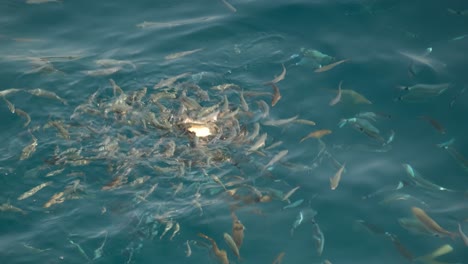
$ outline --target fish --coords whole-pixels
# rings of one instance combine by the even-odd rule
[[[37,140],[31,132],[32,142],[32,143],[23,148],[22,153],[20,157],[20,160],[24,160],[30,157],[32,153],[33,153],[36,151],[36,147],[38,146]]]
[[[172,221],[167,221],[166,224],[165,228],[163,232],[160,237],[160,240],[164,237],[167,232],[171,230],[174,226],[174,222]]]
[[[106,231],[102,231],[104,232],[100,232],[105,234],[103,241],[99,247],[94,250],[94,255],[93,260],[96,260],[102,257],[103,253],[103,249],[107,241],[108,232]]]
[[[456,238],[457,234],[448,231],[441,227],[420,208],[416,207],[412,207],[411,210],[414,216],[428,229],[442,236],[448,236],[454,239]]]
[[[186,257],[190,257],[192,253],[192,252],[189,241],[188,239],[185,244],[186,244],[186,249],[187,247],[185,254],[186,252]]]
[[[313,232],[313,239],[315,243],[317,255],[320,256],[322,255],[324,248],[325,239],[324,241],[324,235],[319,226],[317,222],[316,222],[314,218],[312,218]]]
[[[144,29],[147,28],[156,28],[160,29],[165,28],[172,28],[174,27],[186,25],[200,23],[205,23],[219,19],[223,17],[224,16],[206,16],[202,17],[198,17],[189,19],[178,20],[169,22],[155,22],[145,21],[136,25],[136,27]]]
[[[293,235],[294,231],[297,227],[301,225],[304,219],[304,214],[302,210],[301,210],[297,216],[294,222],[293,223],[291,230],[290,229],[291,236]]]
[[[237,13],[237,9],[228,2],[225,0],[221,0],[223,3],[230,11],[235,13],[236,11]]]
[[[406,91],[406,93],[396,98],[397,101],[412,102],[421,102],[439,96],[445,92],[449,88],[451,84],[449,83],[444,83],[440,84],[418,84],[411,86],[400,86],[400,89]]]
[[[308,125],[313,126],[317,125],[316,124],[314,121],[302,119],[297,119],[293,121],[295,123]]]
[[[219,262],[223,264],[229,264],[229,262],[226,251],[224,250],[220,250],[217,245],[214,239],[211,238],[202,233],[198,233],[198,237],[199,236],[206,239],[210,241],[212,245],[212,250]]]
[[[53,99],[60,101],[62,104],[67,105],[68,105],[67,101],[56,94],[56,93],[39,88],[35,88],[37,89],[28,90],[29,93],[33,95],[46,98]]]
[[[31,119],[28,113],[27,113],[21,109],[17,108],[15,108],[15,112],[17,115],[22,117],[26,119],[26,121],[23,126],[23,127],[27,127],[30,124],[31,120]]]
[[[2,97],[2,98],[5,102],[7,105],[7,106],[11,113],[15,113],[15,106],[3,96]]]
[[[59,193],[56,193],[51,197],[49,201],[46,202],[43,206],[44,208],[48,208],[55,204],[63,203],[65,201],[64,194],[66,193],[62,192],[57,192]]]
[[[239,90],[241,90],[240,86],[230,83],[226,83],[228,84],[224,84],[213,86],[211,88],[212,90],[223,91],[230,89]]]
[[[306,140],[306,139],[313,138],[320,139],[324,136],[332,133],[332,131],[327,129],[322,129],[324,130],[320,130],[314,131],[310,133],[306,136],[301,139],[300,142],[302,142]]]
[[[249,153],[253,152],[264,146],[265,146],[265,142],[267,138],[267,133],[265,133],[261,135],[257,140],[247,151]]]
[[[286,201],[287,199],[289,202],[289,197],[293,195],[291,194],[293,194],[301,187],[299,186],[296,187],[292,189],[287,193],[283,196],[282,201]]]
[[[271,101],[271,106],[274,107],[281,98],[281,96],[278,86],[275,85],[277,84],[271,83],[271,85],[273,89],[274,93],[273,94],[272,103]]]
[[[296,201],[291,203],[290,204],[283,207],[283,210],[297,207],[303,203],[304,201],[304,199],[300,199]]]
[[[449,105],[450,105],[451,109],[452,108],[460,96],[466,91],[466,87],[462,88],[455,96],[453,96],[451,101]]]
[[[341,91],[342,95],[341,96],[341,100],[343,103],[348,102],[354,104],[372,104],[372,102],[366,98],[366,97],[359,93],[353,90],[347,89],[342,89]]]
[[[268,82],[265,82],[264,85],[268,85],[275,84],[281,81],[285,78],[286,73],[286,69],[283,63],[282,66],[282,71],[280,75],[276,76],[275,77],[274,79]]]
[[[331,100],[329,104],[331,106],[333,106],[340,102],[342,93],[341,88],[342,82],[344,81],[340,81],[337,94],[336,97]]]
[[[23,200],[28,198],[32,196],[42,189],[46,187],[46,186],[50,186],[52,183],[52,181],[48,181],[40,184],[27,191],[21,195],[16,199],[21,200]]]
[[[415,218],[399,218],[398,221],[399,225],[410,232],[410,233],[418,235],[423,235],[432,236],[434,237],[439,235],[430,230],[422,223],[417,219]]]
[[[244,236],[244,232],[245,228],[244,226],[234,213],[231,214],[231,215],[233,219],[232,228],[232,237],[239,251],[243,243]]]
[[[116,66],[125,65],[129,65],[134,69],[136,69],[136,65],[132,62],[128,60],[124,60],[106,59],[100,59],[93,61],[99,66],[105,67]]]
[[[273,264],[281,264],[283,259],[285,255],[285,252],[280,252],[277,257],[276,257],[272,263]]]
[[[462,239],[464,243],[464,245],[468,247],[468,237],[463,231],[460,223],[458,223],[458,233],[459,235]]]
[[[247,112],[249,111],[249,107],[246,101],[245,100],[243,93],[243,89],[240,94],[240,99],[241,107],[243,111]]]
[[[446,131],[444,127],[436,120],[428,116],[420,116],[420,118],[429,122],[439,133],[444,134],[446,133]]]
[[[190,72],[186,72],[166,79],[162,79],[161,81],[154,85],[153,89],[157,89],[161,88],[168,87],[172,86],[177,80],[190,76],[191,74]]]
[[[350,60],[351,59],[344,59],[339,61],[338,61],[321,67],[316,69],[314,72],[319,73],[324,72],[330,70],[339,65]]]
[[[410,178],[413,182],[415,184],[420,187],[430,190],[446,191],[450,192],[454,192],[454,190],[448,189],[444,187],[435,184],[429,181],[420,175],[420,173],[414,169],[411,165],[407,164],[402,164],[405,170]]]
[[[425,255],[415,258],[415,261],[420,262],[434,264],[445,264],[447,263],[437,262],[439,261],[434,261],[435,258],[445,255],[453,251],[453,247],[451,245],[447,244],[443,245],[432,252],[426,255]]]
[[[265,148],[265,150],[270,150],[279,146],[283,144],[283,141],[278,141]]]
[[[397,249],[400,254],[404,257],[410,261],[413,261],[414,258],[412,253],[401,243],[397,236],[386,232],[385,234],[392,242]]]
[[[335,190],[338,186],[341,179],[341,177],[345,168],[345,162],[335,174],[334,176],[330,178],[330,186],[331,190]]]
[[[283,158],[288,154],[288,150],[284,150],[282,151],[281,151],[274,156],[273,157],[268,163],[264,166],[263,171],[270,167]]]
[[[176,222],[174,228],[173,234],[171,236],[169,240],[171,240],[172,241],[174,237],[178,234],[180,230],[180,226],[179,223]]]
[[[223,234],[224,240],[228,246],[236,256],[240,259],[240,255],[239,250],[235,242],[231,236],[227,233],[225,233]]]
[[[364,220],[356,220],[355,223],[360,225],[364,227],[367,230],[374,234],[381,235],[385,234],[385,230],[382,228],[374,224],[368,222]]]
[[[436,72],[441,72],[446,68],[445,64],[433,59],[432,59],[424,54],[422,55],[416,55],[408,52],[400,51],[399,52],[400,54],[410,59],[413,63],[415,62],[426,66]]]
[[[445,149],[458,163],[464,170],[468,172],[468,159],[465,158],[463,154],[462,154],[451,145],[454,143],[455,139],[451,138],[449,141],[438,144],[437,143],[437,147]]]
[[[292,122],[298,118],[298,115],[292,117],[287,119],[269,120],[264,121],[262,124],[268,126],[279,126],[288,124]]]
[[[0,91],[0,96],[4,97],[5,96],[11,93],[16,93],[24,90],[22,89],[15,88],[12,88],[8,89]]]
[[[165,55],[165,60],[172,60],[176,59],[193,54],[201,51],[205,49],[203,48],[199,48],[197,49],[191,50],[179,52],[167,55],[166,57]]]
[[[107,76],[115,73],[121,70],[123,68],[119,66],[115,66],[117,67],[111,67],[103,69],[92,70],[82,71],[85,75],[96,77],[101,76]]]
[[[0,205],[0,212],[11,212],[20,213],[24,215],[27,213],[23,210],[10,204],[11,203],[7,202]]]

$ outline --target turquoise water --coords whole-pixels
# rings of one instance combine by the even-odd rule
[[[0,119],[0,205],[0,263],[217,263],[209,242],[196,234],[201,233],[213,238],[220,248],[227,251],[230,263],[272,263],[281,252],[285,253],[282,263],[410,263],[406,250],[416,259],[446,244],[452,245],[453,251],[436,259],[445,263],[468,263],[468,253],[462,239],[412,233],[402,227],[397,220],[412,217],[412,207],[421,208],[444,229],[458,234],[458,224],[468,234],[467,178],[468,170],[467,112],[468,107],[466,46],[468,42],[468,5],[463,1],[296,1],[232,0],[166,1],[63,1],[29,5],[24,1],[3,0],[0,4]],[[223,240],[223,233],[232,234],[232,210],[245,227],[240,262]],[[264,84],[282,73],[282,64],[286,70],[286,76],[276,84],[281,92],[281,99],[272,107],[272,87]],[[198,138],[188,131],[195,120],[210,128],[212,135]],[[299,141],[311,132],[324,129],[332,131],[320,139],[312,138]],[[161,81],[182,74],[181,78],[166,87],[152,88]],[[331,191],[330,179],[344,167],[338,187]],[[23,193],[43,183],[48,185],[25,199],[19,199]],[[248,152],[265,132],[267,143],[256,151]],[[317,244],[317,224],[324,238],[323,251],[319,255]],[[271,121],[298,116],[296,120],[277,126],[267,125]],[[315,72],[320,68],[345,59],[349,60],[327,71]],[[418,173],[416,181],[408,175],[403,164],[408,164]],[[357,220],[376,226],[383,232],[369,232]],[[287,150],[287,154],[271,166],[265,167],[278,153]],[[301,204],[289,209],[286,193],[299,186],[289,198],[292,205],[303,199]],[[348,90],[353,90],[368,100],[354,101]],[[342,87],[341,99],[331,106],[341,80]],[[413,87],[418,84],[447,84],[441,88]],[[223,84],[235,84],[223,91],[211,88]],[[291,232],[292,226],[302,213],[303,221]],[[315,121],[315,126],[299,123],[297,119]],[[260,127],[259,136],[251,136],[257,123]],[[203,112],[217,114],[200,121]],[[259,101],[264,101],[270,108],[266,114]],[[443,148],[436,145],[452,139],[452,143]],[[355,124],[351,118],[368,113]],[[61,196],[55,202],[47,204],[55,194]],[[113,89],[110,78],[123,90]],[[55,93],[41,95],[38,88]],[[241,104],[242,92],[249,109]],[[28,124],[21,110],[32,118]],[[238,192],[231,197],[224,189]],[[173,227],[163,235],[168,222]],[[217,108],[210,112],[206,108],[217,104]],[[267,148],[280,140],[279,147]],[[154,95],[166,97],[156,102]],[[187,242],[192,250],[187,258]],[[171,239],[177,225],[181,228]],[[437,190],[439,185],[450,190]]]

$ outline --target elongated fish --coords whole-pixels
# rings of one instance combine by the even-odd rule
[[[407,164],[402,164],[405,170],[410,178],[413,182],[415,184],[420,187],[430,190],[446,191],[453,192],[454,192],[454,190],[448,189],[441,186],[435,184],[429,181],[420,175],[420,173],[414,169],[411,165]]]
[[[212,250],[214,254],[220,263],[225,264],[229,264],[229,262],[226,251],[225,250],[221,250],[219,249],[217,244],[214,239],[211,238],[205,235],[206,234],[199,233],[198,236],[199,236],[206,239],[210,241],[212,245]]]
[[[349,59],[345,59],[343,60],[342,60],[326,65],[319,68],[314,71],[314,72],[319,73],[324,72],[330,70],[339,65],[347,61],[349,61]]]
[[[199,48],[197,49],[191,50],[179,52],[167,55],[166,57],[165,55],[165,60],[172,60],[176,59],[193,54],[199,52],[203,50],[203,48]]]
[[[454,239],[458,235],[455,233],[453,233],[446,230],[439,225],[431,218],[421,209],[417,207],[412,207],[411,209],[413,214],[425,227],[434,232],[437,233],[442,236],[448,236]]]
[[[281,151],[274,156],[273,157],[267,164],[267,165],[264,166],[263,171],[274,165],[277,162],[283,158],[288,154],[288,150],[284,150],[282,151]]]
[[[301,139],[300,142],[302,142],[306,140],[306,139],[313,138],[320,139],[324,136],[332,133],[332,131],[327,129],[322,129],[324,130],[320,130],[314,131],[310,133]]]
[[[279,126],[288,124],[292,122],[298,118],[298,115],[292,117],[287,119],[269,120],[264,121],[262,124],[268,126]]]
[[[225,0],[221,0],[223,3],[230,11],[235,13],[236,11],[237,13],[237,9],[228,2]]]
[[[318,224],[315,220],[315,218],[312,218],[313,232],[313,239],[315,243],[316,249],[318,256],[321,256],[323,252],[324,248],[324,244],[325,242],[323,233],[320,228]]]
[[[421,116],[420,118],[427,121],[428,122],[440,133],[443,134],[447,133],[446,132],[445,128],[436,120],[428,116]]]
[[[273,108],[276,104],[281,98],[280,90],[279,90],[278,86],[275,85],[277,84],[271,83],[271,85],[273,89],[274,92],[273,95],[272,101],[271,104]]]
[[[238,248],[235,242],[231,236],[227,233],[224,233],[223,236],[224,240],[228,246],[236,256],[240,259],[240,253]]]
[[[19,200],[23,200],[28,198],[32,196],[45,187],[51,185],[52,183],[53,182],[49,181],[40,184],[27,191],[17,198]]]
[[[341,88],[342,82],[344,81],[340,81],[338,88],[338,91],[336,97],[331,100],[329,104],[331,106],[333,106],[340,102],[342,93]]]
[[[286,69],[283,63],[282,65],[282,69],[283,69],[280,75],[276,76],[275,77],[274,79],[268,82],[264,83],[264,85],[276,84],[277,83],[281,81],[285,78],[286,73]]]
[[[338,186],[341,179],[341,177],[345,168],[345,163],[343,163],[343,164],[340,168],[335,174],[334,176],[330,178],[330,186],[331,190],[335,190]]]

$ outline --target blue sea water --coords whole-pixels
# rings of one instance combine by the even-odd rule
[[[399,225],[398,219],[412,217],[412,207],[420,207],[443,228],[458,234],[458,224],[468,234],[468,140],[468,92],[463,92],[467,85],[468,9],[467,1],[328,0],[234,0],[158,1],[77,1],[67,0],[29,5],[26,0],[2,0],[0,6],[0,151],[0,263],[217,263],[209,242],[196,234],[201,233],[213,238],[220,248],[227,251],[230,263],[272,263],[277,255],[284,251],[283,263],[410,263],[406,249],[415,259],[449,243],[453,251],[437,259],[445,263],[468,263],[468,252],[462,239],[414,234]],[[152,89],[159,81],[184,73],[188,73],[172,86],[185,82],[198,85],[209,94],[209,101],[187,94],[206,108],[229,97],[231,112],[241,108],[238,94],[243,91],[250,110],[236,116],[241,128],[251,132],[255,122],[261,124],[260,134],[267,133],[266,145],[257,153],[246,153],[255,141],[242,141],[241,130],[236,142],[223,136],[205,146],[192,147],[188,134],[173,128],[170,132],[141,122],[150,111],[159,114],[148,98],[164,89]],[[110,78],[128,95],[147,87],[143,103],[126,104],[126,115],[121,119],[112,109],[108,115],[85,113],[82,107],[95,92],[94,109],[109,110],[115,98]],[[240,260],[229,250],[222,233],[232,234],[232,211],[234,205],[240,206],[234,212],[245,227]],[[339,122],[365,112],[377,113],[375,119],[365,119],[379,130],[377,134],[353,128],[351,122],[340,128]],[[430,98],[423,92],[406,91],[399,86],[450,83],[449,88]],[[287,70],[284,80],[277,82],[282,97],[275,106],[271,107],[271,95],[251,95],[273,91],[266,83],[281,73],[283,64]],[[356,91],[372,103],[355,105],[343,91],[341,101],[332,107],[329,103],[336,95],[341,80],[343,89]],[[428,189],[416,184],[405,171],[403,164],[409,164],[426,180],[454,191]],[[270,202],[241,202],[253,193],[251,186],[272,197],[275,189],[281,193]],[[314,121],[316,126],[294,123],[279,126],[264,125],[265,121],[296,117]],[[177,98],[164,105],[170,113],[169,122],[178,119],[180,94],[178,90]],[[51,181],[49,185],[27,199],[18,199],[21,194],[42,183]],[[322,129],[333,131],[319,140],[313,138],[300,142],[309,132]],[[217,175],[230,191],[238,188],[240,199],[231,198],[211,176]],[[305,200],[297,207],[283,209],[289,203],[281,197],[296,186],[301,187],[289,197],[291,202]],[[329,180],[340,168],[345,167],[339,186],[331,191]],[[319,226],[324,238],[323,252],[319,255],[313,221]],[[371,233],[358,224],[359,219],[379,227],[387,234]],[[130,182],[109,191],[102,188],[119,176]],[[36,88],[47,90],[66,100],[65,104],[55,98],[33,95]],[[24,148],[32,143],[32,134],[37,140],[37,147],[30,157],[21,159]],[[9,110],[7,101],[30,115],[31,121],[26,127],[24,117]],[[227,83],[238,85],[240,90],[217,91],[210,87]],[[269,117],[262,119],[258,104],[263,99],[270,107]],[[44,208],[52,196],[66,191],[65,200]],[[263,168],[282,149],[289,153],[271,167]],[[168,157],[163,154],[171,139],[176,143],[174,156]],[[347,61],[327,71],[314,72],[319,68],[343,59]],[[181,227],[171,240],[174,228],[162,236],[168,222]],[[406,194],[413,198],[382,202],[397,193]],[[51,122],[60,122],[70,134],[68,140]],[[166,59],[169,54],[199,50],[176,59]],[[291,233],[291,228],[302,211],[305,220]],[[114,69],[112,73],[93,76],[92,70]],[[141,176],[150,177],[141,185],[129,183]],[[102,59],[119,60],[112,65],[99,65]],[[452,139],[453,143],[445,149],[436,145]],[[117,150],[109,152],[109,142],[118,142]],[[216,123],[225,128],[232,128],[230,121]],[[265,149],[279,140],[284,144],[272,149]],[[187,243],[191,246],[192,255],[186,257]],[[197,195],[203,211],[194,205]],[[213,156],[205,165],[202,155]],[[404,100],[409,93],[418,100]],[[86,161],[90,164],[74,164],[69,162]],[[400,182],[405,186],[395,191]],[[45,176],[55,170],[57,175]]]

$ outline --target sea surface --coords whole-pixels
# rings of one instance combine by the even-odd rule
[[[391,0],[209,0],[73,1],[1,0],[0,5],[0,229],[0,263],[223,263],[223,249],[230,263],[339,263],[468,263],[468,251],[461,232],[468,233],[468,92],[468,1]],[[225,233],[235,238],[240,257],[225,243]],[[423,257],[444,245],[445,253],[431,260]]]

